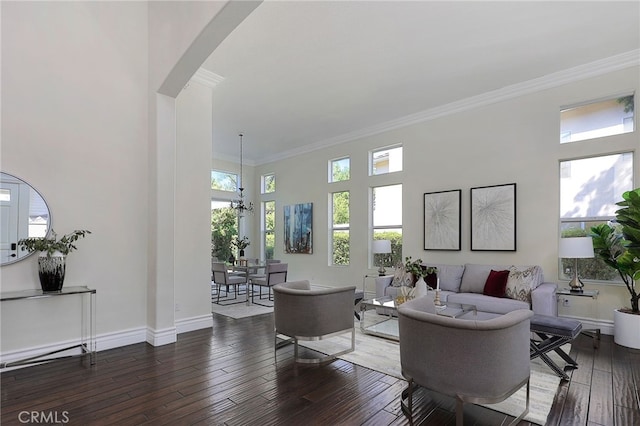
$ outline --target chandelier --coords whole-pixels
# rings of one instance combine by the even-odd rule
[[[231,206],[237,213],[239,217],[243,217],[245,213],[253,213],[254,207],[252,202],[245,203],[243,193],[244,189],[242,185],[243,165],[243,134],[241,133],[239,134],[240,140],[240,172],[238,186],[239,193],[238,194],[238,198],[231,201]]]

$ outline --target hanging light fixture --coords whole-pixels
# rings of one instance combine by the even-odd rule
[[[239,217],[243,217],[245,213],[253,213],[254,208],[252,201],[245,205],[243,190],[244,192],[244,188],[242,184],[243,172],[243,134],[241,133],[239,134],[240,140],[240,172],[238,186],[239,193],[237,199],[231,201],[231,208],[235,209]]]

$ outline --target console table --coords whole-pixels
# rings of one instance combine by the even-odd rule
[[[66,296],[77,295],[83,298],[83,302],[81,313],[81,335],[80,343],[20,360],[0,363],[0,368],[4,368],[22,365],[33,364],[69,357],[89,355],[91,365],[96,364],[96,346],[95,319],[96,311],[95,307],[96,299],[96,290],[83,286],[74,287],[64,287],[60,292],[44,292],[39,289],[33,289],[21,291],[0,292],[0,302],[5,302],[22,300],[45,299],[49,299]],[[43,358],[56,354],[78,348],[82,353],[75,355],[70,355],[59,357]],[[87,316],[89,324],[87,324]]]

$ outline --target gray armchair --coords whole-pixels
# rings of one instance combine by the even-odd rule
[[[403,304],[398,308],[400,343],[400,351],[402,374],[408,381],[408,387],[402,394],[402,410],[411,422],[413,405],[412,394],[416,385],[456,398],[456,425],[463,426],[463,406],[464,402],[491,404],[501,402],[526,385],[526,409],[512,424],[517,424],[529,411],[530,347],[530,319],[533,314],[530,310],[517,310],[485,320],[477,320],[467,314],[466,319],[448,317],[434,314],[433,302],[428,297],[422,297]]]
[[[287,282],[278,284],[273,287],[274,298],[275,350],[289,343],[294,343],[294,357],[296,362],[305,363],[318,363],[333,360],[338,356],[353,351],[355,347],[355,331],[353,315],[354,286],[347,287],[312,290],[308,280]],[[342,351],[318,358],[299,358],[298,340],[309,341],[325,339],[351,331],[351,346]],[[288,336],[286,340],[278,342],[278,335]]]

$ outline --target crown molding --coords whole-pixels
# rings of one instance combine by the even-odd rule
[[[351,132],[288,151],[264,158],[259,164],[264,164],[312,152],[327,147],[341,144],[365,137],[371,136],[450,115],[496,103],[533,93],[613,72],[631,67],[640,65],[640,48],[620,54],[523,82],[503,87],[499,89],[446,104],[370,127]]]
[[[210,88],[214,88],[225,79],[225,78],[210,71],[203,68],[199,68],[190,80],[190,82],[196,82],[201,84]]]

